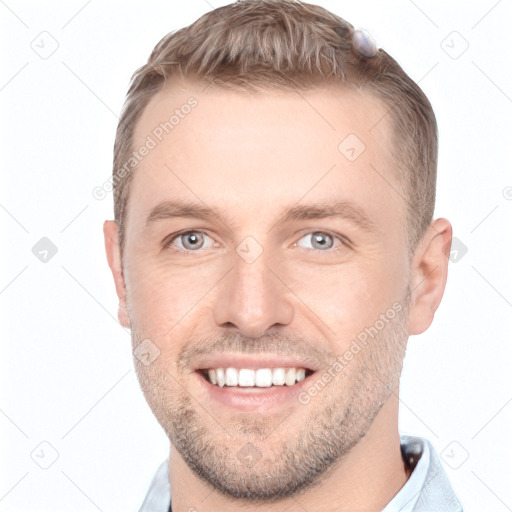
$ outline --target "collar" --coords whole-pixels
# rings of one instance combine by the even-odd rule
[[[408,467],[412,468],[412,472],[408,480],[382,512],[428,512],[434,510],[441,512],[463,512],[462,506],[455,495],[432,445],[427,439],[408,435],[401,435],[401,451],[404,462]]]
[[[463,512],[462,507],[453,490],[432,445],[427,439],[408,435],[401,435],[401,453],[405,464],[412,468],[412,472],[408,480],[382,512],[430,512],[434,510],[438,512]],[[171,500],[168,460],[164,460],[159,466],[149,488],[148,492],[139,512],[173,512],[170,506]]]

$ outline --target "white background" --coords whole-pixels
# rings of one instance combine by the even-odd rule
[[[147,59],[152,48],[164,34],[194,21],[200,15],[227,2],[196,0],[184,2],[108,2],[76,0],[64,2],[0,1],[2,44],[0,99],[2,111],[2,186],[0,194],[0,220],[4,241],[0,271],[0,299],[2,311],[0,419],[1,443],[0,511],[136,511],[158,464],[167,457],[167,440],[142,397],[132,366],[129,334],[117,323],[114,287],[104,255],[102,221],[113,217],[111,193],[104,200],[93,199],[92,190],[110,178],[115,127],[131,73]],[[392,1],[317,1],[356,26],[368,29],[382,48],[395,57],[431,100],[439,122],[440,146],[437,212],[452,221],[455,236],[469,249],[450,265],[446,295],[431,328],[424,335],[411,337],[402,378],[400,431],[430,438],[466,511],[512,511],[511,432],[512,421],[511,348],[510,224],[506,222],[512,212],[510,163],[512,98],[511,73],[511,32],[512,6],[510,1],[483,0],[478,2],[409,0]],[[44,236],[57,245],[58,253],[45,264],[35,257],[31,248]],[[59,457],[47,470],[39,467],[50,463],[55,452]],[[43,54],[59,44],[53,55]]]

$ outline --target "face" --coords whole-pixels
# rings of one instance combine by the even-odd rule
[[[185,83],[165,89],[151,99],[135,129],[134,149],[145,144],[149,135],[158,142],[138,165],[131,186],[127,220],[124,275],[126,294],[124,324],[131,326],[134,354],[146,347],[149,357],[134,360],[139,380],[150,407],[181,457],[198,475],[226,495],[266,501],[284,497],[314,485],[329,468],[341,460],[368,430],[398,382],[407,338],[409,263],[404,231],[406,210],[390,149],[392,133],[385,107],[369,95],[327,86],[307,92],[268,92],[255,94],[207,89]],[[178,109],[179,119],[158,141],[154,131]],[[193,108],[182,108],[192,95],[197,102]]]

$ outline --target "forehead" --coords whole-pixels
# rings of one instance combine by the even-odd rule
[[[185,199],[231,213],[230,217],[236,220],[236,211],[244,219],[273,222],[272,214],[300,201],[309,203],[331,199],[350,200],[357,203],[375,217],[394,212],[400,216],[403,207],[391,149],[392,135],[387,108],[373,96],[357,91],[328,86],[308,91],[267,91],[255,93],[209,88],[191,83],[181,82],[164,89],[152,98],[135,127],[133,148],[136,152],[145,146],[150,148],[137,165],[130,191],[129,222],[141,224],[159,202],[176,198]]]

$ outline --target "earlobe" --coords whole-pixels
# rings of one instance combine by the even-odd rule
[[[110,220],[104,222],[103,228],[106,254],[109,267],[110,267],[114,280],[116,292],[119,300],[118,313],[118,319],[122,326],[130,328],[131,324],[127,310],[126,297],[126,287],[123,273],[119,242],[119,227],[116,221]]]
[[[427,231],[418,245],[412,263],[410,289],[411,293],[409,315],[409,334],[420,334],[428,329],[432,322],[435,313],[441,301],[446,285],[452,235],[452,227],[448,219],[440,218],[432,222]]]

